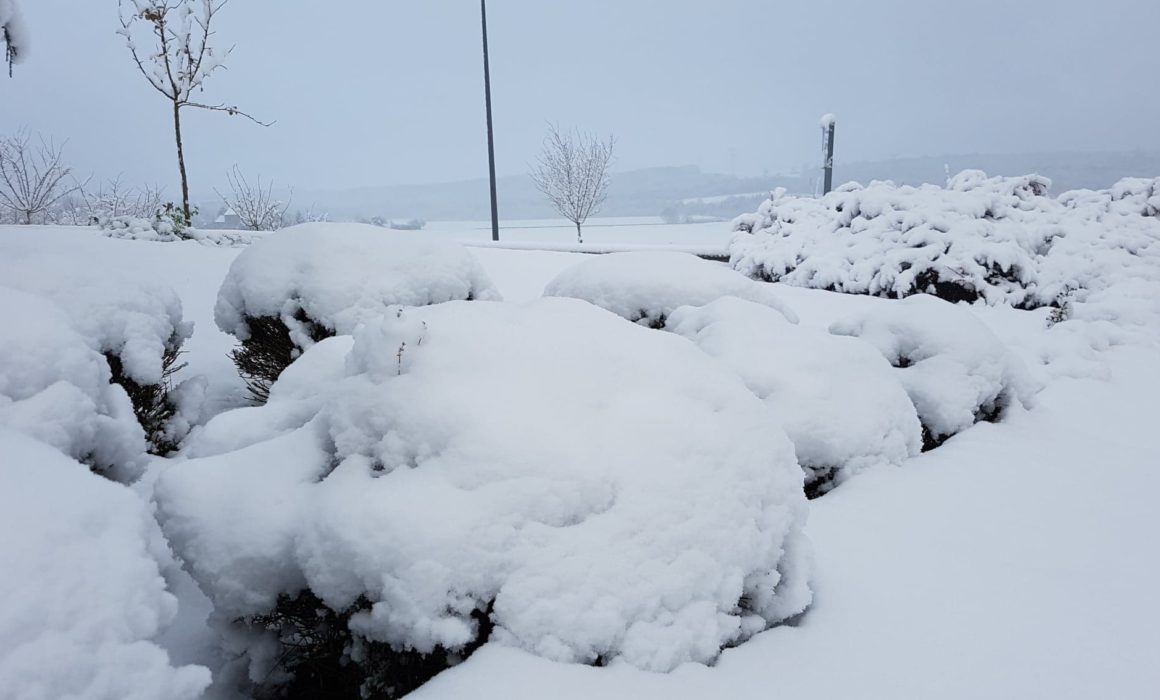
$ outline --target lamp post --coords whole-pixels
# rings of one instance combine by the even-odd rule
[[[832,190],[833,172],[834,140],[835,135],[836,119],[833,114],[826,114],[821,118],[820,125],[823,131],[824,137],[824,165],[823,163],[824,176],[823,195],[827,194]]]
[[[481,0],[481,8],[485,97],[489,167],[492,240],[499,241],[498,211],[493,126],[488,45],[486,9],[486,0]]]

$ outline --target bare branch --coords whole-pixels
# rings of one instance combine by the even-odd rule
[[[34,145],[29,134],[23,130],[14,136],[0,140],[0,207],[9,210],[19,223],[32,224],[34,217],[42,216],[59,202],[82,187],[82,182],[69,186],[66,182],[71,176],[71,169],[63,164],[63,146],[57,146],[53,141],[38,137],[39,145]]]
[[[186,101],[181,103],[184,106],[212,111],[216,111],[225,112],[232,116],[241,116],[255,123],[264,127],[268,127],[273,125],[276,121],[267,122],[263,122],[236,107],[222,104],[216,105],[209,105]]]
[[[235,164],[227,176],[231,192],[228,196],[216,190],[215,191],[222,200],[238,217],[243,227],[250,230],[259,231],[277,230],[283,226],[289,206],[289,199],[284,203],[273,198],[273,182],[263,187],[260,176],[256,179],[255,186],[250,184]]]

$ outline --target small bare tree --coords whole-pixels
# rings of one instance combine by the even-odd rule
[[[215,190],[224,203],[237,214],[242,225],[246,230],[261,231],[273,231],[282,227],[289,204],[289,199],[284,203],[273,198],[273,182],[266,184],[264,189],[259,175],[252,186],[235,164],[227,176],[231,192],[228,196]]]
[[[38,143],[34,145],[28,132],[23,131],[14,136],[0,140],[0,206],[12,212],[15,222],[32,225],[34,216],[42,215],[59,202],[80,188],[81,184],[68,184],[71,169],[63,163],[62,148],[38,135]]]
[[[203,103],[192,100],[193,93],[203,90],[205,81],[221,67],[234,48],[219,52],[211,46],[213,20],[229,0],[117,0],[122,28],[120,32],[125,38],[134,62],[151,86],[171,103],[182,192],[182,206],[186,221],[192,220],[181,126],[181,111],[185,108],[195,108],[242,116],[262,126],[269,126],[232,105]]]
[[[78,189],[86,208],[85,224],[97,223],[103,224],[119,217],[130,217],[140,219],[152,219],[162,207],[162,188],[146,186],[138,188],[125,184],[120,174],[114,178],[103,183],[93,192],[82,188]]]
[[[571,134],[561,133],[556,125],[549,124],[549,132],[543,143],[543,150],[535,167],[530,174],[536,186],[549,200],[560,215],[576,225],[578,243],[583,243],[582,226],[590,215],[598,211],[607,196],[609,181],[608,169],[612,158],[614,143],[613,136],[604,141],[590,134],[577,131]]]

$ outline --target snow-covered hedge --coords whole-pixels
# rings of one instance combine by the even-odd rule
[[[144,432],[135,419],[131,403],[123,388],[111,382],[111,372],[106,359],[74,327],[69,317],[50,301],[26,292],[0,287],[0,313],[11,330],[0,335],[0,426],[26,434],[101,472],[123,481],[134,479],[142,470],[146,446]]]
[[[115,382],[123,387],[132,401],[134,414],[146,432],[151,451],[163,455],[175,449],[188,432],[200,412],[205,383],[199,378],[189,379],[174,388],[170,378],[177,369],[182,346],[193,332],[193,324],[183,320],[182,302],[174,290],[162,284],[111,278],[100,271],[68,266],[60,277],[46,277],[36,268],[14,271],[8,283],[51,300],[65,312],[71,324],[92,348],[106,357]]]
[[[1155,262],[1144,260],[1146,250],[1160,251],[1160,180],[1125,179],[1109,190],[1068,192],[1055,199],[1046,194],[1051,181],[1041,177],[989,178],[981,171],[964,171],[950,180],[945,188],[931,185],[913,187],[878,181],[864,187],[852,182],[819,199],[791,197],[779,189],[756,213],[736,218],[730,265],[750,277],[802,286],[893,298],[928,292],[951,301],[983,299],[989,303],[1006,302],[1025,309],[1057,304],[1061,294],[1074,287],[1082,304],[1090,292],[1113,286],[1125,272],[1134,277]]]
[[[833,324],[830,329],[833,334],[858,337],[874,346],[893,365],[916,409],[923,426],[923,437],[926,448],[933,447],[981,420],[995,421],[1006,409],[1016,405],[1028,406],[1035,392],[1035,387],[1022,361],[1006,348],[996,335],[965,306],[952,304],[928,295],[916,295],[895,304],[884,305]]]
[[[214,312],[218,328],[238,338],[243,345],[233,357],[256,399],[263,400],[271,382],[303,351],[325,336],[351,334],[360,323],[380,317],[390,305],[421,306],[456,300],[498,300],[499,294],[476,259],[462,246],[360,224],[308,223],[285,229],[264,238],[243,251],[232,264],[220,290]]]
[[[284,671],[308,671],[316,661],[278,643],[287,619],[346,624],[334,664],[362,670],[358,682],[376,691],[399,680],[376,664],[408,649],[443,667],[443,650],[468,650],[483,637],[564,662],[599,663],[617,660],[661,672],[685,662],[711,662],[723,648],[802,611],[809,602],[802,477],[790,444],[765,407],[739,380],[681,337],[638,328],[584,302],[543,298],[529,305],[456,302],[394,311],[347,336],[323,340],[308,350],[275,385],[266,406],[243,409],[245,421],[221,414],[193,442],[190,453],[210,455],[178,465],[161,476],[155,490],[164,531],[222,616],[250,621],[252,679],[266,678],[281,657]]]
[[[680,306],[701,306],[725,296],[732,296],[756,302],[776,309],[794,324],[798,320],[793,311],[783,304],[768,285],[748,279],[720,264],[701,259],[689,253],[673,252],[640,251],[597,255],[562,272],[545,287],[544,295],[582,299],[636,323],[653,328],[663,328],[667,316]]]
[[[199,697],[210,681],[209,670],[194,665],[174,669],[165,651],[151,641],[175,616],[178,601],[168,593],[150,548],[150,533],[156,526],[145,503],[129,489],[89,473],[83,465],[30,438],[0,426],[0,542],[0,698],[26,700],[68,698],[78,700],[192,700]],[[101,364],[99,357],[89,359],[94,378]],[[2,357],[0,371],[8,367],[8,357]]]
[[[772,409],[772,414],[794,444],[798,460],[805,472],[807,494],[818,496],[863,468],[877,464],[898,464],[919,453],[922,444],[921,428],[915,409],[894,370],[873,347],[857,339],[831,335],[822,331],[788,323],[781,314],[765,306],[734,298],[724,298],[703,307],[682,307],[671,313],[665,329],[688,338],[741,377],[747,386]]]

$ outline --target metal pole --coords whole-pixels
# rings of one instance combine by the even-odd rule
[[[824,165],[824,180],[823,195],[827,194],[832,190],[833,172],[834,138],[835,134],[836,120],[831,117],[828,120],[828,124],[825,128],[826,140],[826,149]]]
[[[499,241],[498,209],[492,111],[486,12],[486,0],[481,0],[481,8],[483,47],[483,56],[488,147],[492,236],[492,241]]]

